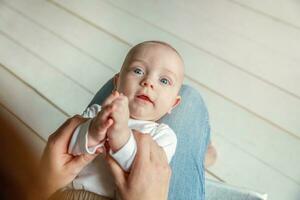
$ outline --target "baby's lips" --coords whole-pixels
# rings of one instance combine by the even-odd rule
[[[150,103],[154,104],[152,100],[146,95],[138,95],[137,97],[145,100],[150,102]]]

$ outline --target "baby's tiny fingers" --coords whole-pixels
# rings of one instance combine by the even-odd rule
[[[105,123],[104,126],[106,127],[103,127],[107,130],[113,123],[113,119],[109,118]]]
[[[112,103],[115,99],[119,97],[119,95],[120,95],[118,91],[114,91],[110,96],[106,98],[102,105],[102,107],[104,107]]]
[[[112,103],[112,105],[116,105],[117,107],[122,106],[128,105],[128,98],[125,96],[119,96],[119,97],[115,99]]]
[[[105,121],[107,120],[114,110],[114,107],[116,106],[110,105],[105,107],[104,107],[101,114],[100,119],[100,120]]]

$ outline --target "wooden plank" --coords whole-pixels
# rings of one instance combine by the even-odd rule
[[[187,4],[181,1],[168,2],[151,0],[146,2],[136,1],[108,1],[113,4],[148,22],[160,28],[177,36],[195,46],[208,52],[240,69],[244,70],[257,77],[273,84],[299,97],[300,99],[300,90],[296,83],[300,78],[300,71],[298,67],[300,63],[299,55],[291,56],[296,52],[300,51],[300,47],[298,44],[294,52],[289,45],[287,53],[282,55],[282,44],[276,45],[279,41],[288,44],[300,43],[300,29],[298,32],[298,37],[293,38],[286,35],[282,34],[280,39],[270,37],[271,33],[276,32],[271,28],[276,27],[273,21],[269,20],[271,24],[269,29],[263,31],[258,24],[248,23],[248,19],[244,17],[243,8],[238,9],[227,6],[220,7],[219,3],[214,1],[196,1],[191,4]],[[256,34],[264,31],[268,31],[267,37],[262,41],[270,40],[271,47],[266,46],[266,44],[261,44],[261,34],[253,36],[249,35],[249,31],[244,29],[236,30],[231,30],[231,26],[240,27],[239,25],[224,21],[223,17],[224,13],[231,13],[240,23],[250,25]],[[290,33],[289,28],[279,27],[280,30]],[[261,15],[262,20],[266,20]],[[224,9],[223,13],[220,9]],[[261,19],[258,16],[257,20]],[[167,12],[171,10],[174,12]]]
[[[44,140],[39,137],[37,133],[36,133],[30,128],[16,117],[14,114],[7,110],[4,106],[0,104],[0,115],[3,116],[18,128],[20,134],[19,135],[24,142],[30,145],[30,146],[35,154],[40,158],[43,152],[43,150],[46,144]]]
[[[263,120],[254,116],[250,113],[245,111],[241,108],[219,97],[215,94],[205,88],[198,85],[194,82],[185,80],[185,83],[191,85],[199,91],[203,97],[209,110],[211,127],[214,132],[211,136],[218,135],[223,137],[238,148],[250,154],[257,159],[293,180],[298,184],[300,183],[300,173],[298,168],[300,161],[299,155],[300,151],[300,141],[292,136],[286,134],[281,130],[267,123]],[[219,175],[216,171],[214,173],[222,178],[227,179]],[[217,145],[217,151],[220,151]],[[239,162],[239,159],[234,162]],[[248,169],[246,166],[244,170]]]
[[[23,121],[23,122],[29,126],[36,132],[45,140],[47,140],[48,136],[53,132],[65,121],[67,117],[42,97],[26,84],[18,78],[9,72],[0,64],[0,84],[1,88],[0,97],[0,102],[4,105]]]
[[[113,72],[104,65],[98,62],[89,56],[82,53],[81,50],[75,48],[60,38],[47,31],[13,11],[6,7],[3,7],[0,17],[2,26],[0,30],[13,39],[19,42],[23,46],[36,55],[42,60],[62,73],[67,75],[71,80],[75,81],[84,89],[92,93],[97,91],[101,85],[105,83],[108,75],[112,77]],[[13,22],[14,26],[10,26]],[[74,58],[76,58],[76,62],[74,62]],[[25,27],[31,27],[29,28],[23,28]],[[87,72],[89,76],[86,76]]]
[[[289,0],[277,0],[276,2],[269,0],[262,1],[254,0],[229,0],[231,1],[238,4],[239,5],[244,6],[255,11],[268,16],[275,20],[281,21],[282,23],[286,23],[299,29],[300,29],[300,3],[299,1]]]
[[[91,99],[93,95],[84,90],[80,87],[74,82],[70,80],[63,75],[47,65],[46,63],[35,57],[27,51],[5,37],[0,34],[0,62],[8,68],[12,72],[18,76],[24,81],[32,87],[38,91],[48,100],[54,103],[60,110],[64,112],[68,115],[72,115],[77,114],[82,112]],[[17,55],[19,59],[15,59],[15,55]],[[2,22],[0,17],[0,23]]]
[[[259,133],[261,133],[259,129],[261,127],[263,127],[262,131],[263,130],[267,132],[267,133],[271,133],[274,129],[274,126],[273,128],[263,126],[264,122],[258,122],[259,126],[258,125],[259,128],[254,130],[252,128],[251,131],[244,131],[242,132],[246,134],[245,135],[239,136],[240,132],[244,129],[243,126],[248,119],[249,118],[253,118],[250,113],[246,113],[246,117],[248,114],[248,118],[245,119],[245,121],[242,121],[243,117],[239,123],[240,129],[236,130],[235,131],[236,126],[233,126],[231,129],[227,127],[225,122],[227,122],[227,121],[223,119],[222,120],[223,116],[222,114],[217,121],[217,123],[212,123],[215,124],[221,124],[219,128],[216,129],[221,130],[224,132],[223,126],[227,128],[229,133],[232,133],[234,137],[232,138],[236,138],[235,143],[240,144],[239,142],[250,144],[254,144],[252,145],[246,146],[246,148],[250,153],[253,149],[253,145],[259,142],[255,142],[257,138],[251,138],[252,132],[253,131],[258,132],[257,136],[260,137]],[[258,144],[260,147],[259,151],[258,151],[253,154],[261,159],[262,159],[266,158],[268,163],[272,163],[272,165],[275,161],[275,168],[279,168],[283,165],[284,165],[285,169],[288,168],[288,169],[292,168],[291,172],[289,173],[293,176],[294,175],[296,170],[289,165],[287,161],[285,165],[283,163],[285,162],[278,161],[278,158],[274,158],[274,156],[273,155],[272,159],[268,159],[269,154],[271,151],[271,149],[268,153],[268,154],[264,154],[262,150],[266,145],[266,137],[265,136],[261,143]],[[227,104],[223,102],[225,100],[221,98],[212,93],[213,94],[211,94],[207,96],[212,96],[211,99],[215,99],[213,98],[219,99],[219,101],[215,100],[216,103],[209,107],[216,107],[220,110],[214,110],[213,114],[215,115],[213,116],[218,116],[218,112],[219,114],[221,109],[222,112],[222,106],[219,106],[226,104],[231,105],[231,104],[227,102]],[[233,115],[233,117],[238,119],[240,118],[238,114],[245,112],[241,109],[231,109],[229,106],[229,110],[225,109],[224,113],[229,112],[238,113],[235,115]],[[284,155],[286,154],[286,150],[280,146],[278,141],[283,138],[279,137],[274,144],[279,150],[278,149],[279,154]],[[32,13],[33,20],[35,18],[39,19],[44,18],[46,18],[46,16],[41,15],[34,15],[33,16],[34,12],[30,12]],[[291,139],[288,137],[283,137],[284,142],[285,141],[287,140],[287,144]],[[254,120],[251,124],[255,127],[257,122]],[[45,13],[48,11],[46,10],[40,10],[41,13]],[[297,159],[296,157],[295,162],[299,161],[298,157]],[[293,159],[294,157],[290,158],[290,157],[286,160]],[[212,117],[213,121],[217,117]],[[34,7],[34,4],[29,6]],[[52,13],[53,16],[57,13]],[[281,134],[283,133],[279,131],[280,135]],[[232,123],[232,120],[228,122]],[[213,127],[218,127],[214,125]],[[71,23],[66,23],[69,24],[73,24]],[[238,110],[238,112],[235,111]],[[226,116],[225,119],[227,118]]]
[[[112,6],[101,1],[71,1],[66,0],[62,1],[54,1],[75,13],[86,20],[98,26],[127,41],[132,44],[145,40],[152,39],[158,39],[166,41],[172,44],[182,53],[186,63],[186,74],[217,93],[229,99],[247,109],[257,114],[271,123],[300,138],[300,126],[297,120],[300,116],[300,103],[299,99],[292,96],[265,82],[239,70],[224,62],[174,37],[174,36],[162,31],[127,13],[119,10]]]
[[[7,6],[10,5],[12,9],[16,9],[21,12],[26,19],[26,16],[30,17],[33,22],[36,22],[46,30],[50,32],[76,48],[83,54],[93,59],[96,63],[91,61],[81,62],[77,64],[81,67],[100,66],[104,65],[109,68],[119,71],[123,60],[119,58],[124,58],[129,48],[128,44],[119,41],[116,37],[111,35],[104,30],[100,30],[96,27],[92,26],[82,19],[73,16],[47,1],[33,0],[28,0],[24,1],[20,0],[14,0],[10,1],[3,1],[3,4]],[[71,66],[76,65],[70,57]],[[77,73],[81,75],[82,70]],[[90,90],[94,91],[93,86]],[[62,52],[64,56],[66,54]]]
[[[236,146],[231,144],[225,140],[221,136],[215,135],[214,140],[219,151],[219,157],[215,165],[211,167],[211,171],[218,170],[218,176],[226,177],[228,183],[255,191],[268,194],[269,199],[276,200],[288,199],[291,200],[298,200],[299,196],[300,186],[296,184],[292,181],[284,176],[282,176],[275,170],[270,169],[267,165],[258,162],[254,160],[253,156],[248,156],[242,151],[236,148]]]
[[[85,87],[92,88],[96,92],[100,86],[104,84],[113,74],[112,70],[105,67],[98,63],[88,65],[84,67],[78,65],[83,60],[88,61],[92,61],[72,47],[65,45],[64,41],[57,38],[51,34],[42,30],[34,24],[24,19],[19,15],[8,9],[4,8],[1,15],[7,18],[0,17],[0,23],[4,25],[2,30],[9,36],[21,41],[24,45],[29,46],[30,50],[34,50],[38,57],[43,59],[38,59],[28,52],[24,48],[20,48],[6,38],[0,35],[0,39],[2,44],[0,48],[1,62],[9,67],[9,69],[20,76],[31,85],[46,96],[49,100],[54,102],[59,108],[63,109],[70,115],[81,113],[92,98],[94,94],[81,87],[83,81]],[[64,52],[69,54],[60,59],[59,63],[55,62],[58,60],[57,57]],[[14,20],[16,25],[11,27],[8,19]],[[30,27],[26,33],[22,30],[23,26]],[[75,58],[77,58],[73,66],[69,61]],[[60,51],[52,51],[59,47]],[[18,60],[13,55],[18,54]],[[60,71],[56,70],[58,67]],[[57,46],[50,45],[56,44]],[[66,75],[63,73],[69,73]],[[40,45],[35,45],[37,43]],[[38,48],[33,48],[38,46]]]

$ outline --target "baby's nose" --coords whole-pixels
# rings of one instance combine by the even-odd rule
[[[142,85],[146,87],[149,87],[153,89],[153,84],[151,82],[147,81],[143,81]]]

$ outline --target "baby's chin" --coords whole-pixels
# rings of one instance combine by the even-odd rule
[[[138,120],[152,121],[156,121],[155,120],[147,115],[146,116],[141,114],[132,113],[131,115],[130,113],[130,118]]]
[[[159,118],[152,115],[151,114],[151,113],[140,112],[136,111],[130,111],[130,118],[138,120],[153,121],[157,121]]]
[[[129,104],[129,108],[130,116],[133,119],[141,120],[152,121],[156,121],[160,119],[160,118],[165,115],[159,116],[159,114],[152,111],[156,111],[151,107],[138,105],[136,104]]]

